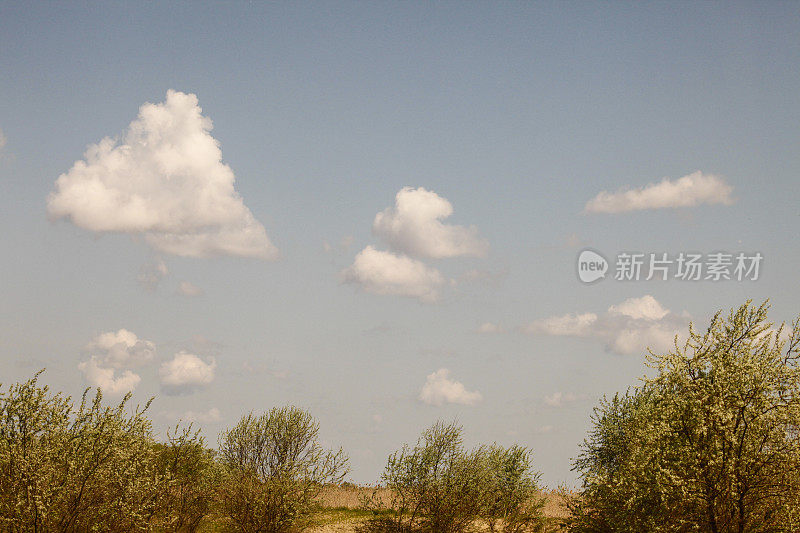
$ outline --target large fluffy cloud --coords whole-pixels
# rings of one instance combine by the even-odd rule
[[[212,356],[205,361],[196,355],[184,351],[180,351],[174,355],[172,360],[162,363],[159,372],[161,383],[165,391],[169,394],[179,394],[188,393],[206,386],[215,379],[216,361]]]
[[[234,173],[223,161],[218,140],[211,136],[212,121],[203,115],[195,95],[169,90],[164,103],[141,105],[137,119],[133,121],[120,140],[106,138],[88,148],[82,160],[76,161],[68,172],[59,176],[47,202],[48,213],[53,218],[67,218],[79,227],[95,232],[117,232],[143,236],[146,242],[159,251],[180,256],[197,257],[230,255],[273,259],[278,253],[261,223],[256,220],[234,187]]]
[[[734,201],[731,195],[733,188],[719,177],[698,171],[673,181],[665,178],[660,182],[633,189],[624,188],[612,193],[603,191],[586,203],[585,212],[590,213],[606,213],[611,214],[639,210],[686,207],[691,207],[703,204],[718,204],[731,205]]]
[[[419,261],[406,256],[376,250],[372,246],[368,246],[356,256],[353,265],[341,272],[341,276],[344,282],[355,284],[363,290],[376,294],[412,297],[424,302],[435,302],[439,297],[439,289],[445,283],[445,279],[439,271]]]
[[[664,352],[673,347],[675,336],[686,332],[689,319],[685,314],[676,314],[666,309],[649,294],[639,298],[631,298],[619,304],[610,306],[604,314],[587,313],[562,315],[537,320],[524,327],[523,331],[532,334],[594,338],[604,341],[607,350],[621,354],[642,353],[649,348],[657,352]]]
[[[419,395],[419,400],[430,405],[440,406],[446,403],[460,404],[465,405],[473,405],[482,399],[482,395],[476,391],[468,391],[461,382],[450,379],[450,371],[444,367],[427,376],[426,381]]]
[[[373,233],[380,238],[395,251],[421,258],[443,258],[461,256],[485,256],[488,249],[488,242],[479,237],[477,228],[445,224],[441,221],[453,213],[453,208],[449,201],[433,192],[422,188],[405,187],[397,193],[394,207],[390,207],[376,215],[373,224]]]

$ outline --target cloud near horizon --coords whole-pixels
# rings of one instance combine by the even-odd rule
[[[184,351],[180,351],[174,355],[173,359],[162,364],[159,370],[160,381],[165,392],[169,395],[176,395],[187,394],[203,388],[215,380],[216,360],[211,356],[204,361],[196,355]]]
[[[279,253],[268,237],[262,224],[256,220],[234,187],[235,177],[230,167],[222,162],[222,153],[217,140],[211,135],[212,121],[203,115],[196,95],[169,90],[165,102],[159,104],[145,103],[120,140],[105,138],[87,149],[82,160],[77,160],[68,172],[59,176],[47,200],[47,210],[51,219],[67,218],[78,227],[97,233],[122,233],[143,237],[146,243],[160,252],[187,257],[206,257],[226,255],[251,257],[269,260],[278,258]]]
[[[689,315],[672,313],[650,295],[646,295],[640,298],[630,298],[619,304],[610,306],[606,312],[600,315],[594,313],[568,314],[536,320],[523,327],[522,331],[528,334],[598,339],[603,341],[607,351],[625,355],[636,353],[644,353],[649,348],[657,352],[664,352],[674,348],[674,336],[686,333],[689,320]]]
[[[622,188],[613,193],[603,191],[587,202],[584,209],[585,213],[617,214],[630,211],[688,207],[692,207],[703,204],[716,204],[731,205],[735,201],[732,195],[733,187],[720,177],[697,171],[673,181],[667,178],[657,183],[651,183],[645,186],[633,189]]]
[[[476,391],[468,391],[462,383],[449,378],[450,372],[447,368],[442,368],[426,376],[426,381],[419,395],[419,400],[427,404],[437,406],[441,406],[445,403],[467,405],[473,405],[481,401],[482,395]]]
[[[155,359],[155,346],[153,342],[138,338],[136,334],[123,328],[115,332],[107,332],[99,334],[86,346],[86,350],[90,355],[89,359],[79,363],[78,368],[83,374],[87,382],[112,395],[119,395],[134,390],[141,381],[141,377],[132,371],[132,368],[147,365]],[[118,375],[117,370],[122,371]]]

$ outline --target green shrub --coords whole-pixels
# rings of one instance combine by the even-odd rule
[[[250,414],[242,418],[236,426],[222,434],[220,440],[220,455],[224,469],[223,477],[218,487],[218,496],[223,513],[228,518],[231,529],[245,533],[265,532],[278,533],[305,529],[309,524],[316,499],[325,483],[339,483],[346,473],[348,460],[342,451],[335,452],[323,450],[318,441],[319,425],[309,413],[295,407],[274,408],[260,417]]]
[[[526,449],[518,447],[504,449],[498,446],[481,446],[469,451],[463,447],[462,428],[454,423],[438,422],[425,431],[414,447],[405,446],[390,456],[380,483],[391,492],[390,517],[382,516],[372,521],[365,529],[375,531],[426,531],[434,533],[457,533],[469,530],[481,519],[494,531],[503,523],[510,527],[506,531],[535,530],[541,523],[540,505],[534,501],[537,476],[530,471],[530,454]],[[385,506],[374,498],[364,504],[377,512]]]
[[[150,422],[144,416],[144,408],[129,415],[125,411],[128,396],[114,408],[103,406],[100,390],[90,402],[85,392],[79,407],[75,408],[70,398],[51,394],[47,387],[38,386],[39,373],[26,383],[12,385],[7,392],[0,393],[0,529],[7,531],[129,531],[145,529],[158,510],[158,501],[163,485],[156,468]]]

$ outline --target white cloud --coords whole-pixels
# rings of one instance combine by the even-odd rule
[[[130,370],[126,370],[117,376],[114,368],[105,367],[96,357],[91,357],[89,360],[79,363],[78,368],[84,375],[87,382],[94,386],[98,387],[104,392],[113,395],[121,395],[134,390],[141,380],[140,376],[134,373]]]
[[[504,328],[497,324],[490,322],[485,322],[477,327],[476,330],[477,333],[486,334],[496,334],[504,332]]]
[[[195,95],[169,90],[164,103],[141,105],[137,119],[132,122],[120,140],[106,138],[88,148],[82,160],[76,161],[68,172],[59,176],[47,201],[48,214],[53,218],[68,218],[77,226],[97,233],[112,232],[143,236],[147,243],[160,252],[189,257],[228,255],[274,259],[279,255],[261,223],[256,220],[234,187],[235,176],[230,167],[223,163],[218,141],[211,135],[212,121],[203,115]]]
[[[611,314],[623,315],[635,319],[639,319],[660,320],[670,312],[666,309],[651,295],[646,295],[640,298],[630,298],[619,304],[610,306],[608,310]]]
[[[214,407],[206,411],[194,411],[190,410],[185,412],[182,418],[189,422],[193,422],[210,424],[220,422],[222,419],[221,413],[219,409]]]
[[[405,187],[397,193],[395,206],[386,209],[376,215],[373,224],[373,233],[384,241],[395,251],[422,258],[443,258],[461,256],[485,256],[489,246],[487,241],[479,236],[477,228],[473,226],[467,227],[443,224],[441,220],[452,215],[453,208],[449,201],[433,192],[422,188]]]
[[[594,338],[604,341],[607,350],[621,354],[644,353],[649,348],[656,352],[665,352],[673,348],[675,335],[686,334],[689,319],[686,314],[676,314],[666,309],[649,294],[639,298],[630,298],[619,304],[610,306],[605,314],[599,315],[592,313],[570,314],[537,320],[522,328],[525,333],[559,336]]]
[[[446,403],[450,403],[468,405],[474,405],[482,399],[482,395],[476,391],[468,391],[462,383],[454,380],[449,379],[450,370],[442,368],[427,376],[426,382],[423,387],[419,395],[419,400],[430,405],[440,406]]]
[[[105,392],[115,395],[126,393],[134,390],[141,380],[140,376],[132,371],[131,368],[145,365],[153,361],[155,357],[155,346],[153,342],[138,338],[136,334],[126,329],[121,329],[115,332],[107,332],[99,334],[86,346],[86,350],[90,355],[89,359],[78,364],[78,369],[83,373],[85,378],[91,385],[99,387]],[[122,371],[118,375],[117,370]]]
[[[168,268],[161,258],[156,258],[141,266],[137,279],[138,283],[148,291],[152,292],[157,288],[160,282],[169,272]]]
[[[435,302],[439,297],[439,289],[445,283],[445,279],[439,271],[426,265],[420,261],[408,257],[374,249],[372,246],[368,246],[356,256],[353,265],[341,272],[341,279],[347,283],[352,283],[360,287],[363,291],[381,295],[395,295],[415,298],[423,302]]]
[[[593,327],[598,318],[596,314],[592,313],[586,313],[582,314],[568,314],[561,316],[556,316],[534,321],[522,329],[528,333],[538,333],[556,336],[571,336],[582,337],[590,335]]]
[[[86,349],[99,364],[105,367],[120,368],[141,366],[149,363],[154,359],[156,350],[153,342],[138,338],[136,334],[124,328],[114,332],[108,332],[99,334],[87,345]]]
[[[180,394],[194,391],[210,384],[215,379],[216,362],[214,358],[210,357],[205,361],[196,355],[182,351],[175,354],[172,360],[162,363],[159,372],[162,386],[168,394]]]
[[[201,295],[205,292],[201,288],[187,281],[182,281],[179,285],[177,291],[180,294],[187,297],[196,297]]]
[[[544,396],[544,403],[549,406],[558,408],[562,407],[567,404],[577,401],[577,396],[572,393],[564,393],[559,391],[552,394]]]
[[[623,188],[613,193],[603,191],[586,203],[585,212],[590,213],[604,213],[611,214],[638,210],[689,207],[705,204],[718,204],[731,205],[734,201],[731,195],[734,189],[721,178],[717,176],[697,171],[673,181],[665,177],[661,182],[653,183],[634,189]]]

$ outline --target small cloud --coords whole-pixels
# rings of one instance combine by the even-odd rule
[[[167,266],[161,258],[155,258],[155,259],[143,265],[142,266],[137,277],[137,282],[149,292],[155,291],[162,279],[167,275],[169,271]]]
[[[497,324],[490,322],[484,322],[476,328],[475,332],[482,334],[498,334],[504,332],[504,328]]]
[[[685,332],[689,321],[687,313],[679,314],[673,313],[664,307],[649,294],[639,298],[630,298],[619,304],[610,306],[604,314],[600,315],[593,313],[569,314],[536,320],[520,329],[525,333],[542,335],[593,338],[603,340],[607,350],[620,354],[643,353],[649,348],[657,352],[665,352],[673,348],[675,336]]]
[[[100,365],[119,369],[127,367],[143,366],[153,361],[156,353],[155,344],[150,341],[138,338],[136,334],[124,328],[114,332],[99,333],[85,348]]]
[[[141,380],[140,376],[134,373],[130,370],[126,370],[117,376],[115,369],[103,366],[101,361],[92,356],[89,360],[79,363],[78,368],[84,375],[86,381],[93,386],[98,387],[104,392],[113,395],[121,395],[132,391],[137,387]]]
[[[193,423],[195,422],[200,423],[211,424],[220,422],[222,419],[221,413],[219,409],[214,407],[206,411],[192,411],[190,410],[185,412],[182,418],[187,421]]]
[[[367,292],[380,295],[393,295],[414,298],[426,303],[432,303],[438,301],[440,287],[445,283],[445,279],[439,271],[426,265],[420,261],[404,256],[378,250],[368,246],[356,256],[353,265],[341,272],[340,277],[343,282],[353,284]]]
[[[557,316],[536,320],[523,328],[523,332],[534,334],[540,334],[556,336],[567,336],[584,337],[591,334],[593,325],[597,322],[597,315],[593,313],[585,313],[583,314],[566,314],[562,316]]]
[[[450,372],[448,369],[442,368],[427,376],[426,381],[419,395],[419,400],[430,405],[440,406],[446,403],[468,405],[473,405],[477,403],[482,399],[482,395],[476,391],[468,391],[462,383],[449,378]]]
[[[494,287],[501,285],[508,276],[508,269],[494,271],[483,269],[471,269],[461,274],[458,278],[460,282],[481,284]]]
[[[344,253],[348,252],[353,244],[354,240],[353,236],[349,235],[342,238],[337,245],[333,245],[326,241],[323,242],[323,250],[327,253],[336,253],[334,252]]]
[[[68,172],[59,176],[47,200],[47,212],[52,219],[67,219],[77,226],[96,233],[126,233],[132,236],[142,236],[147,244],[159,252],[187,257],[203,257],[227,255],[259,258],[269,260],[278,258],[279,253],[268,237],[264,227],[246,206],[234,186],[235,178],[232,169],[223,162],[219,142],[210,134],[213,122],[202,114],[196,95],[169,90],[163,103],[141,105],[138,116],[119,139],[105,138],[87,149],[82,160],[76,161]]]
[[[453,208],[449,201],[435,193],[422,187],[417,188],[405,187],[396,194],[395,207],[390,207],[376,215],[373,224],[373,234],[380,238],[394,251],[421,258],[444,258],[462,256],[485,256],[488,251],[489,245],[487,241],[479,236],[477,228],[473,226],[468,227],[444,224],[442,220],[449,217],[453,212]]]
[[[577,401],[577,396],[572,393],[556,392],[552,394],[544,397],[544,403],[548,406],[558,408],[563,407],[567,404]]]
[[[587,242],[582,239],[575,233],[571,233],[565,237],[564,241],[564,245],[568,248],[580,248],[586,246]]]
[[[210,384],[215,379],[216,361],[212,356],[205,361],[196,355],[182,351],[175,354],[172,360],[162,363],[159,374],[162,386],[167,394],[186,394],[202,388]]]
[[[645,186],[634,189],[622,188],[613,193],[602,191],[585,205],[584,212],[612,214],[640,210],[689,207],[705,204],[717,204],[730,205],[734,203],[732,196],[733,188],[721,178],[717,176],[697,171],[673,181],[667,178],[657,183],[651,183]]]
[[[87,382],[112,395],[119,395],[135,390],[142,378],[130,368],[147,365],[154,360],[156,352],[154,343],[137,337],[133,332],[123,328],[115,332],[107,332],[97,335],[85,348],[90,355],[89,359],[79,363],[78,368],[84,375]],[[122,371],[118,375],[117,370]]]
[[[195,297],[203,295],[204,291],[199,287],[187,281],[182,281],[179,285],[177,289],[178,294],[188,297]]]

